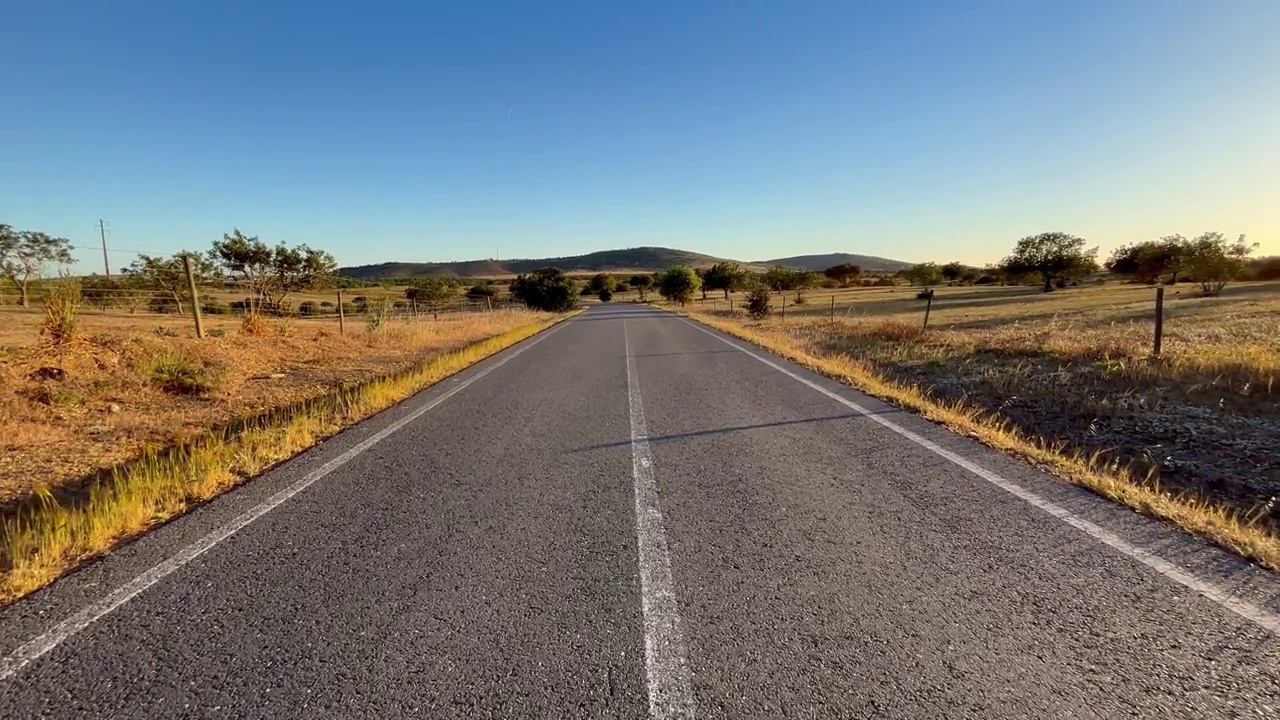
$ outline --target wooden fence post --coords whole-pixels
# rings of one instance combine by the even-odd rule
[[[204,338],[205,334],[203,325],[199,299],[192,266],[191,255],[184,255],[184,268],[191,295],[191,301],[197,336],[199,338]]]
[[[834,295],[831,296],[830,315],[830,320],[833,324],[835,320],[835,299]]]
[[[933,297],[933,292],[929,292],[927,298],[926,310],[923,324],[923,328],[927,328],[930,314]]]
[[[340,288],[337,292],[337,304],[339,324],[340,335],[345,335],[345,313],[343,305],[343,294]]]
[[[786,305],[786,296],[784,292],[781,299],[781,320],[785,323]]]
[[[1157,287],[1156,294],[1154,343],[1153,350],[1153,358],[1161,358],[1163,329],[1164,287]]]

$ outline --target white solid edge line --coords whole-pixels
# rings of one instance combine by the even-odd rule
[[[85,607],[40,635],[26,642],[0,661],[0,681],[6,680],[77,633],[129,601],[165,577],[174,572],[291,498],[474,383],[536,345],[560,327],[563,323],[549,329],[431,401],[354,446],[297,481],[138,576],[101,599]]]
[[[623,323],[631,435],[638,558],[644,628],[649,714],[654,719],[694,718],[695,710],[682,623],[680,617],[647,433],[647,426],[625,319]]]
[[[697,324],[685,319],[690,326],[740,351],[762,363],[857,412],[878,424],[1028,503],[1179,584],[1202,595],[1226,609],[1275,634],[1280,636],[1280,617],[1264,608],[1235,596],[1227,590],[1190,572],[1155,554],[1129,543],[1103,527],[1077,516],[1065,508],[901,426],[874,413],[855,402],[801,376],[763,356]]]

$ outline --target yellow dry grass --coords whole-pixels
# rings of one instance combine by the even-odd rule
[[[799,311],[789,303],[787,318],[755,322],[721,307],[691,306],[690,316],[940,422],[996,448],[1037,462],[1060,476],[1146,514],[1165,519],[1273,569],[1280,569],[1280,542],[1271,495],[1279,484],[1275,377],[1280,369],[1280,334],[1272,330],[1280,304],[1280,284],[1241,285],[1221,298],[1188,298],[1168,290],[1165,349],[1162,360],[1150,360],[1153,288],[1114,285],[1075,289],[1046,296],[1024,288],[946,288],[936,295],[928,331],[921,328],[924,306],[909,289],[838,292],[833,323],[830,294],[813,293]]]
[[[7,510],[0,546],[0,602],[10,601],[45,585],[79,563],[184,511],[192,504],[208,499],[325,438],[500,350],[539,332],[557,319],[543,314],[517,312],[488,314],[447,322],[389,325],[358,340],[367,349],[381,346],[435,348],[403,357],[398,371],[363,382],[347,382],[321,393],[307,393],[260,408],[272,412],[212,431],[208,423],[187,429],[182,446],[157,445],[72,494],[60,494],[42,486]],[[221,372],[238,379],[221,378],[221,393],[233,398],[244,373],[233,370],[226,356],[245,350],[234,343],[263,343],[277,338],[239,338],[220,348],[217,343],[173,345],[145,354],[131,372],[155,373],[157,367],[178,367],[170,373],[181,377],[185,368],[199,375],[202,361],[223,354]],[[61,452],[64,441],[49,442],[42,433],[8,434],[23,427],[0,415],[8,442],[34,442],[36,454]],[[48,426],[54,439],[60,437],[57,423]]]

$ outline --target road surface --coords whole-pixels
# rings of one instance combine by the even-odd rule
[[[458,375],[0,613],[0,718],[792,717],[1248,717],[1280,718],[1280,584],[1269,574],[913,416],[676,317],[645,306],[600,306]]]

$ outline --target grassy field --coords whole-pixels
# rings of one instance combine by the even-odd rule
[[[809,292],[800,306],[789,293],[785,321],[777,312],[763,321],[748,320],[740,311],[744,299],[735,296],[733,313],[724,299],[690,305],[693,316],[819,366],[822,370],[924,410],[996,446],[1023,453],[1107,495],[1210,536],[1274,567],[1280,567],[1280,545],[1274,541],[1280,526],[1280,385],[1280,282],[1230,285],[1219,298],[1200,298],[1190,285],[1167,288],[1162,358],[1152,359],[1155,288],[1110,283],[1043,293],[1033,287],[939,288],[932,303],[928,330],[922,328],[926,304],[911,287]],[[1247,525],[1263,534],[1250,540],[1239,534]]]
[[[439,318],[390,319],[372,328],[362,316],[349,320],[343,336],[334,320],[262,319],[251,329],[242,317],[212,316],[207,325],[221,334],[197,340],[189,316],[80,313],[71,339],[56,349],[40,331],[44,311],[8,308],[0,316],[0,518],[5,525],[0,551],[0,602],[46,584],[69,567],[253,475],[315,442],[548,325],[555,317],[521,310],[442,313]]]

